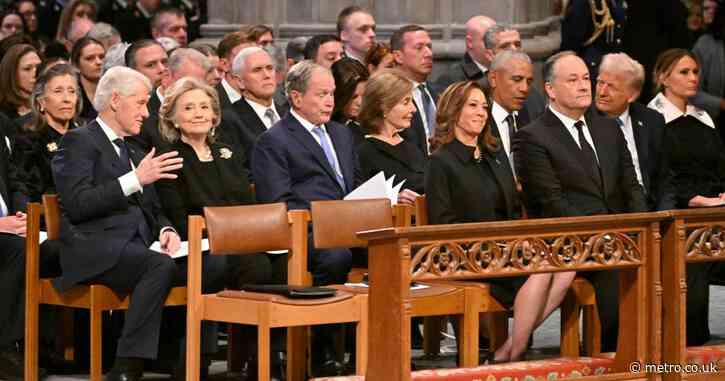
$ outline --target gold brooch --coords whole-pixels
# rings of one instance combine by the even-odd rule
[[[52,143],[48,143],[47,146],[46,146],[49,152],[53,152],[57,151],[58,147],[56,143],[57,142],[50,142]]]
[[[230,149],[226,148],[222,148],[218,151],[220,152],[220,157],[224,159],[230,159],[232,156],[232,152]]]

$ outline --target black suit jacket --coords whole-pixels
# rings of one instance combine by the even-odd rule
[[[137,135],[128,137],[128,142],[137,149],[144,153],[148,153],[152,147],[155,147],[157,152],[163,149],[169,145],[162,137],[159,128],[159,114],[161,102],[155,89],[152,93],[147,105],[149,117],[145,119],[141,127],[141,132]]]
[[[341,188],[329,163],[321,147],[313,137],[292,114],[288,113],[279,123],[259,136],[252,153],[252,170],[257,200],[261,202],[287,202],[289,209],[308,209],[311,200],[338,200],[354,189],[359,170],[352,134],[346,127],[332,121],[326,123],[326,128],[334,147],[345,183],[345,189]]]
[[[406,180],[402,188],[412,190],[420,194],[424,194],[424,178],[427,159],[417,147],[408,141],[404,140],[394,147],[385,142],[373,137],[367,137],[365,141],[356,147],[358,154],[358,158],[360,165],[360,172],[361,178],[359,182],[367,181],[381,171],[384,171],[386,177],[390,177],[396,175],[395,183]]]
[[[404,139],[409,141],[417,146],[423,153],[428,158],[428,145],[427,143],[428,137],[423,123],[422,114],[418,108],[418,105],[414,102],[417,111],[413,114],[413,118],[411,122],[411,126],[400,133],[400,136]],[[439,95],[432,84],[427,81],[426,85],[434,103],[436,103]]]
[[[107,138],[97,121],[93,121],[85,127],[68,131],[64,136],[52,162],[53,174],[62,209],[61,236],[62,245],[60,257],[63,274],[54,284],[62,291],[76,284],[91,278],[115,266],[122,250],[141,231],[140,224],[146,223],[154,240],[162,227],[171,225],[163,214],[154,187],[149,185],[143,187],[143,192],[137,192],[126,198],[117,178],[127,173],[111,141]],[[129,154],[136,166],[143,157],[143,153],[131,148]]]
[[[669,171],[666,156],[662,153],[663,148],[665,131],[665,123],[664,118],[661,114],[638,103],[631,103],[629,110],[639,163],[639,167],[647,199],[648,209],[652,211],[673,209],[675,205],[674,195],[668,187],[669,181]]]
[[[219,141],[227,144],[236,149],[241,149],[248,157],[251,153],[255,142],[259,135],[260,135],[268,129],[245,98],[242,98],[222,111],[222,124],[218,127]],[[287,113],[288,109],[284,106],[275,103],[275,108],[282,119]],[[244,167],[250,170],[249,160]]]
[[[647,203],[641,187],[636,179],[636,175],[624,136],[613,120],[603,118],[593,113],[587,113],[585,118],[598,158],[602,186],[593,171],[586,169],[584,157],[581,150],[562,122],[548,108],[540,118],[518,131],[514,140],[514,161],[518,178],[522,185],[529,215],[540,217],[580,216],[589,215],[647,211]]]
[[[189,215],[202,214],[204,206],[221,206],[250,204],[254,201],[249,182],[247,172],[243,165],[245,161],[243,152],[236,150],[225,144],[216,142],[210,145],[213,161],[209,163],[204,163],[199,160],[193,148],[180,140],[168,147],[169,150],[177,150],[184,161],[184,166],[176,172],[177,179],[160,180],[155,184],[164,210],[182,239],[186,241],[188,232],[187,223]]]
[[[214,87],[217,91],[219,99],[220,105],[220,109],[223,110],[230,106],[232,104],[221,82]]]
[[[456,63],[451,68],[439,76],[435,83],[436,90],[442,92],[450,85],[457,82],[470,80],[479,81],[484,80],[488,83],[486,76],[484,74],[475,63],[469,54],[466,52],[460,62]]]

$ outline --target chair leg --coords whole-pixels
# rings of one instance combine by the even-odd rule
[[[25,360],[24,369],[24,380],[29,381],[38,381],[38,357],[39,315],[39,307],[37,301],[37,293],[32,299],[30,296],[26,297],[25,316],[25,339],[24,356]]]
[[[90,349],[91,353],[90,368],[90,381],[102,381],[102,311],[92,307],[90,311]]]
[[[233,372],[240,372],[243,367],[244,358],[242,358],[242,353],[241,347],[243,339],[240,325],[229,323],[228,326],[227,357],[228,371]]]
[[[444,317],[439,316],[423,317],[424,330],[423,339],[424,354],[429,355],[433,355],[438,356],[440,353],[441,328],[445,321]]]
[[[601,324],[596,304],[589,306],[585,306],[583,309],[583,345],[587,356],[594,357],[600,354],[601,350]]]
[[[270,381],[270,328],[267,326],[259,326],[258,328],[258,343],[257,347],[258,367],[258,381]]]
[[[365,376],[367,368],[368,346],[367,340],[368,336],[368,326],[367,317],[366,315],[356,324],[356,375],[360,375]]]
[[[56,307],[57,317],[56,327],[58,331],[55,344],[57,353],[63,354],[64,359],[68,361],[73,361],[75,358],[75,350],[73,341],[74,339],[74,309],[62,307]]]
[[[189,307],[187,317],[186,346],[186,381],[199,381],[200,374],[201,342],[201,320],[198,312]]]
[[[291,381],[296,381],[305,380],[307,364],[306,358],[307,340],[307,327],[289,327],[287,331],[287,379]]]
[[[461,367],[474,367],[478,365],[479,355],[478,340],[479,342],[479,318],[478,313],[470,313],[468,314],[463,314],[459,316],[459,326],[462,327],[457,338],[460,342],[459,347],[461,351],[459,354],[459,362]]]
[[[579,357],[579,319],[580,307],[573,292],[569,291],[565,297],[561,305],[561,341],[560,348],[562,357]]]

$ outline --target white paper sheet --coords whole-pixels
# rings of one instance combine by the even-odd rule
[[[397,204],[397,197],[400,190],[405,182],[405,179],[396,185],[394,185],[395,175],[386,180],[383,170],[381,171],[351,192],[343,199],[348,200],[371,199],[386,198],[390,200],[393,205]]]
[[[188,256],[189,248],[188,241],[182,241],[179,250],[174,254],[170,256],[173,258],[180,258]],[[155,241],[149,248],[150,250],[155,251],[161,253],[165,253],[161,250],[161,246],[159,241]],[[206,251],[209,250],[209,244],[208,239],[202,239],[202,251]]]

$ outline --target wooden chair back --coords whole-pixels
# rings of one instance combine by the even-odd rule
[[[43,206],[43,211],[48,238],[50,240],[56,240],[60,238],[60,212],[59,199],[56,194],[45,194],[42,196]]]
[[[282,203],[220,207],[204,207],[205,222],[210,248],[210,254],[228,255],[254,253],[265,251],[292,249],[291,231],[286,204]]]
[[[415,213],[416,217],[415,224],[417,226],[429,225],[428,209],[426,197],[425,195],[421,195],[416,198],[415,203]]]
[[[311,214],[314,244],[315,248],[320,249],[349,247],[366,247],[367,242],[358,238],[356,233],[362,231],[393,227],[393,217],[389,199],[368,199],[366,200],[347,200],[313,201],[311,205]]]

